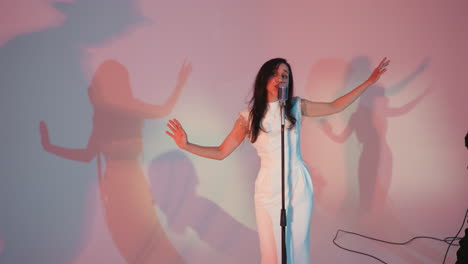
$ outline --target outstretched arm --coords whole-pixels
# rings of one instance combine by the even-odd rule
[[[397,83],[389,87],[385,87],[385,94],[388,95],[393,95],[399,92],[403,89],[407,87],[411,82],[425,70],[429,64],[429,58],[425,58],[417,68],[410,74],[408,76]]]
[[[247,121],[240,115],[228,136],[224,140],[221,145],[212,147],[204,146],[197,145],[189,142],[185,131],[181,125],[178,120],[174,119],[168,121],[167,125],[171,132],[166,131],[166,134],[173,138],[178,147],[196,155],[212,159],[222,160],[231,154],[242,142],[246,136],[248,131]]]
[[[160,118],[168,115],[172,110],[180,95],[181,91],[185,84],[192,70],[191,63],[184,62],[179,72],[177,82],[175,87],[166,101],[162,104],[158,105],[146,103],[132,96],[125,97],[102,93],[96,95],[95,104],[105,108],[113,112],[116,112],[123,116],[137,117],[142,119],[155,118]],[[105,86],[105,91],[112,92],[111,85]],[[120,83],[114,85],[130,85],[127,83]],[[120,89],[125,90],[131,89],[128,87]]]
[[[342,111],[357,99],[370,85],[374,84],[387,69],[386,68],[390,61],[385,57],[381,62],[377,68],[375,68],[368,80],[363,83],[355,88],[353,90],[329,103],[319,102],[312,102],[303,98],[301,102],[302,108],[302,115],[311,117],[324,116],[336,113]]]
[[[185,60],[179,72],[177,81],[175,89],[174,89],[169,97],[164,104],[163,104],[159,106],[154,106],[160,108],[158,117],[166,116],[172,112],[172,110],[180,95],[180,93],[186,82],[192,70],[192,66],[191,63],[187,63]]]
[[[352,130],[353,130],[351,125],[349,123],[346,127],[342,132],[343,133],[337,134],[333,133],[332,128],[330,124],[327,120],[321,120],[320,123],[322,131],[331,139],[336,142],[341,143],[343,143],[351,134]]]
[[[392,117],[399,116],[406,113],[410,111],[426,96],[431,92],[431,89],[429,88],[424,91],[424,92],[407,104],[397,108],[387,108],[385,112],[388,117]]]
[[[82,149],[76,149],[66,148],[54,145],[50,143],[50,141],[47,127],[44,121],[40,121],[39,127],[41,138],[41,143],[45,151],[58,156],[64,158],[75,161],[86,162],[90,162],[97,154],[97,150],[95,142],[96,142],[95,137],[96,137],[94,131],[89,140],[86,148]]]

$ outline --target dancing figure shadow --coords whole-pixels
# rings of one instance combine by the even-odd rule
[[[107,60],[100,65],[96,71],[88,90],[88,94],[94,110],[93,121],[93,128],[85,149],[72,149],[55,145],[50,142],[48,129],[44,121],[40,122],[41,142],[44,150],[60,157],[75,161],[88,162],[97,157],[100,197],[105,213],[105,219],[113,240],[121,255],[127,263],[185,263],[182,258],[172,245],[159,222],[152,202],[151,189],[141,168],[139,158],[142,151],[142,128],[144,120],[158,118],[168,115],[174,106],[191,71],[191,65],[184,63],[179,73],[178,80],[175,88],[165,103],[161,105],[154,105],[145,103],[133,97],[128,72],[124,66],[115,60]],[[105,160],[105,166],[101,160],[101,153]]]
[[[196,193],[196,188],[198,184],[198,178],[192,163],[181,151],[175,150],[163,154],[153,160],[149,169],[149,178],[152,183],[154,199],[167,218],[169,229],[174,232],[180,234],[184,234],[188,228],[193,229],[201,240],[221,255],[221,260],[225,263],[257,263],[260,261],[257,232],[245,226],[233,217],[224,211],[220,206],[208,199],[201,196]],[[196,259],[204,257],[202,256],[198,257],[194,255],[191,259],[198,263]]]
[[[49,124],[66,132],[71,144],[81,142],[83,131],[90,131],[88,98],[82,88],[90,85],[83,73],[83,64],[87,48],[101,46],[120,37],[145,20],[134,7],[134,1],[124,0],[28,1],[2,1],[0,6],[13,6],[13,10],[8,11],[2,10],[6,20],[12,19],[12,25],[5,25],[7,30],[16,28],[16,32],[10,31],[12,38],[0,44],[0,82],[2,154],[0,165],[2,169],[2,184],[0,184],[0,206],[3,212],[0,222],[0,234],[4,239],[5,244],[3,252],[0,256],[0,263],[70,263],[83,246],[83,240],[88,236],[86,212],[88,206],[85,193],[89,191],[93,181],[88,175],[91,170],[88,166],[79,166],[65,162],[50,163],[54,158],[44,152],[40,144],[37,128],[38,121],[46,117]],[[42,8],[51,9],[64,20],[45,28],[48,17]],[[24,19],[36,23],[37,27],[23,28],[27,33],[16,27],[22,24],[15,21]],[[24,18],[22,10],[30,10]]]
[[[358,165],[358,200],[356,216],[347,219],[355,220],[354,227],[367,234],[375,234],[388,240],[399,241],[417,236],[403,225],[393,211],[394,206],[389,195],[393,174],[393,155],[387,140],[388,118],[402,116],[410,111],[433,90],[429,87],[411,101],[400,107],[391,107],[389,98],[385,95],[395,95],[410,84],[429,64],[426,58],[413,73],[392,87],[385,88],[377,84],[372,86],[361,96],[356,110],[351,116],[348,124],[341,133],[334,133],[330,124],[325,120],[321,120],[321,129],[332,140],[339,143],[344,143],[350,136],[354,132],[361,145],[361,152]],[[416,242],[405,247],[383,244],[378,245],[409,263],[424,263],[420,256],[436,261],[440,259],[442,252],[435,252],[433,247],[428,247],[420,242]],[[349,76],[366,76],[370,71],[369,59],[365,57],[358,57],[352,60]],[[348,77],[348,82],[353,82],[352,78]],[[357,73],[352,69],[360,71]]]
[[[332,127],[325,119],[321,120],[321,129],[332,140],[339,143],[343,143],[350,137],[353,132],[356,133],[357,138],[361,145],[362,150],[359,158],[358,175],[359,192],[358,206],[358,214],[361,215],[383,207],[387,200],[392,178],[393,156],[390,147],[387,142],[388,118],[401,116],[412,110],[431,90],[427,89],[414,99],[403,106],[397,107],[391,107],[389,98],[384,95],[387,93],[394,93],[399,91],[403,88],[421,72],[423,71],[427,63],[425,60],[417,70],[404,80],[393,87],[388,88],[375,84],[364,92],[359,101],[356,111],[351,116],[348,124],[344,130],[340,133],[334,133]],[[369,58],[359,57],[353,60],[351,64],[351,69],[357,69],[363,72],[357,74],[350,69],[350,77],[355,75],[360,76],[371,73]]]

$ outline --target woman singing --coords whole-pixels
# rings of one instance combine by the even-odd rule
[[[285,135],[285,204],[287,219],[286,245],[287,251],[287,263],[309,263],[309,234],[310,222],[313,205],[313,189],[310,173],[303,160],[300,148],[300,142],[301,118],[306,117],[316,117],[329,115],[342,111],[354,101],[386,71],[389,61],[385,57],[368,79],[348,93],[329,103],[321,102],[312,102],[308,100],[293,96],[294,87],[292,70],[288,62],[281,58],[274,58],[263,64],[258,73],[254,85],[254,89],[249,108],[241,112],[231,131],[220,146],[213,147],[201,146],[189,142],[186,134],[181,124],[175,119],[169,120],[167,125],[170,130],[165,132],[175,141],[179,148],[200,156],[213,159],[222,160],[233,152],[242,142],[247,137],[256,150],[261,161],[261,165],[255,183],[255,204],[257,228],[259,236],[262,264],[280,263],[281,257],[281,229],[280,222],[281,196],[281,127],[280,104],[278,100],[278,88],[280,84],[288,84],[288,98],[285,105],[286,124]]]

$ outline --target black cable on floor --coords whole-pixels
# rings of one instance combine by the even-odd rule
[[[462,238],[458,237],[458,236],[462,229],[464,225],[466,219],[468,215],[468,208],[467,210],[464,219],[460,228],[455,237],[448,237],[441,239],[433,237],[425,236],[416,236],[405,242],[392,242],[384,240],[374,238],[357,233],[348,231],[342,230],[341,229],[337,230],[336,234],[332,242],[338,247],[347,251],[367,256],[376,259],[382,263],[389,264],[379,258],[369,254],[362,252],[349,249],[341,246],[337,244],[335,240],[336,240],[340,232],[351,234],[372,240],[389,244],[398,245],[405,245],[417,239],[430,239],[446,243],[449,245],[446,252],[444,257],[443,264],[445,264],[445,262],[448,252],[454,241],[458,241]]]
[[[455,236],[456,239],[457,237],[460,241],[461,238],[458,238],[458,236],[461,231],[462,230],[465,223],[465,221],[468,215],[468,208],[465,214],[465,217],[461,225],[459,230]],[[452,243],[455,239],[453,239],[447,248],[446,252],[444,256],[443,264],[445,264],[445,261]]]

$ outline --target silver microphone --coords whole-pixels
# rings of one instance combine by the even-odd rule
[[[278,99],[282,105],[286,105],[285,104],[288,98],[288,84],[284,82],[280,82],[278,86]]]

